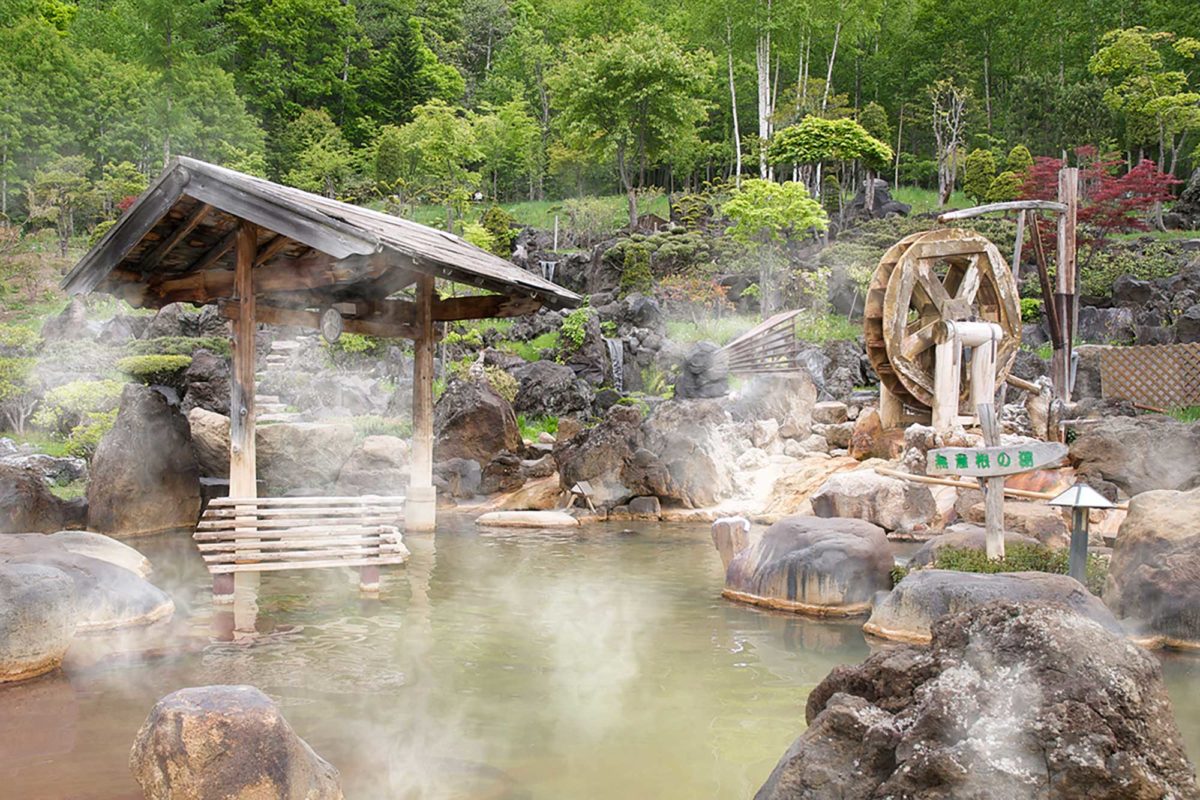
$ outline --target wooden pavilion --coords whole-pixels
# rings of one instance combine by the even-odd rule
[[[410,482],[403,512],[407,531],[429,531],[434,529],[436,500],[432,479],[433,357],[442,322],[530,314],[542,307],[562,308],[578,306],[581,297],[445,232],[189,158],[177,157],[63,280],[63,288],[71,294],[102,292],[124,299],[135,307],[158,308],[171,303],[217,304],[233,324],[233,366],[231,399],[230,496],[256,498],[255,419],[255,329],[258,322],[320,328],[322,320],[346,331],[414,341],[413,434]],[[433,289],[437,278],[472,286],[490,293],[441,300]]]

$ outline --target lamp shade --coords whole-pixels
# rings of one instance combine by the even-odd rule
[[[1103,509],[1114,508],[1114,504],[1086,484],[1077,483],[1054,498],[1048,501],[1048,505],[1073,508],[1099,508]]]

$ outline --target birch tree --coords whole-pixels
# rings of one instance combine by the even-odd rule
[[[963,146],[966,126],[966,110],[971,94],[969,87],[959,86],[951,79],[943,79],[935,82],[926,90],[932,113],[932,128],[936,145],[936,157],[939,192],[939,206],[943,206],[948,202],[956,182],[960,152]]]

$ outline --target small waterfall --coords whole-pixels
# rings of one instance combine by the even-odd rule
[[[544,260],[539,262],[543,278],[548,281],[554,281],[557,264],[557,261],[552,261]]]
[[[619,338],[604,337],[608,352],[613,374],[613,385],[616,390],[623,393],[623,367],[624,353],[623,340]]]

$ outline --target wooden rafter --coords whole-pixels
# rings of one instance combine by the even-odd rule
[[[148,272],[154,270],[165,256],[169,253],[203,221],[212,209],[212,206],[206,203],[198,203],[189,215],[145,257],[138,262],[142,272]]]

